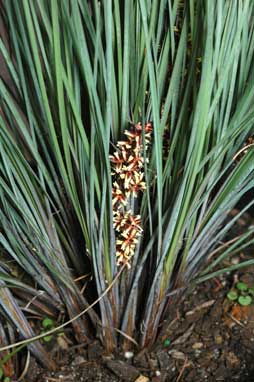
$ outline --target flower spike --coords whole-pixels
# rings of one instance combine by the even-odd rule
[[[127,138],[127,141],[119,141],[117,144],[118,151],[109,156],[111,163],[111,168],[114,181],[112,189],[113,221],[113,225],[116,235],[116,261],[118,266],[126,264],[128,269],[132,268],[130,262],[134,255],[136,246],[143,231],[141,225],[141,216],[136,214],[129,208],[130,200],[138,197],[139,193],[147,189],[143,171],[144,161],[143,153],[147,146],[151,142],[152,124],[148,123],[143,127],[139,121],[130,132],[128,129],[124,133]],[[144,131],[144,146],[142,137],[143,129]]]

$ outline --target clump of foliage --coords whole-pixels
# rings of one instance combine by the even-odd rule
[[[254,43],[254,2],[154,0],[62,1],[7,0],[2,2],[1,12],[9,38],[0,40],[0,51],[6,61],[10,82],[0,79],[1,116],[0,121],[0,245],[7,258],[0,261],[0,313],[12,328],[17,328],[24,339],[35,335],[27,316],[32,311],[40,317],[58,317],[60,313],[72,319],[103,293],[97,305],[72,322],[77,341],[86,342],[97,336],[109,352],[117,347],[128,348],[134,343],[142,348],[153,344],[176,296],[175,291],[185,291],[189,286],[225,271],[213,268],[227,256],[253,242],[253,226],[227,247],[219,244],[242,213],[250,207],[252,201],[234,218],[228,219],[228,213],[246,192],[254,189],[253,143],[247,144],[254,133]],[[130,138],[135,140],[137,135],[140,151],[135,154],[134,140],[131,144],[132,155],[141,158],[134,183],[116,180],[117,175],[122,180],[130,161],[122,152]],[[52,362],[40,342],[33,342],[28,346],[43,364],[53,368]],[[205,268],[208,255],[218,252],[220,256]],[[151,126],[150,146],[146,148],[146,126]],[[124,192],[124,208],[113,202]],[[128,251],[121,240],[133,234]],[[119,158],[125,167],[116,171]],[[16,336],[6,336],[5,344]],[[250,260],[239,267],[254,262]]]

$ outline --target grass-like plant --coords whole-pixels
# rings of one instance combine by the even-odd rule
[[[141,348],[152,345],[175,297],[174,290],[184,291],[191,285],[224,271],[214,268],[220,260],[254,241],[252,228],[226,246],[220,243],[239,217],[253,202],[231,219],[227,215],[244,194],[254,187],[253,135],[254,131],[254,5],[252,1],[109,0],[105,1],[81,0],[5,0],[0,8],[9,38],[0,40],[0,50],[8,69],[11,81],[0,80],[1,117],[0,122],[0,239],[3,254],[0,266],[0,296],[1,316],[18,329],[24,339],[34,335],[27,313],[57,318],[60,313],[72,318],[104,293],[98,304],[72,323],[77,341],[88,342],[97,335],[109,352],[117,347],[128,348],[135,342]],[[39,342],[28,345],[46,366],[50,366],[50,359]],[[214,262],[206,264],[210,253],[219,253]]]

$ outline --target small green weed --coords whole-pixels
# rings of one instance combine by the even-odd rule
[[[249,288],[247,284],[245,282],[239,281],[235,286],[235,287],[230,290],[227,294],[227,298],[231,301],[236,301],[242,306],[246,306],[252,304],[254,301],[253,296],[254,298],[254,286]]]
[[[55,323],[53,319],[47,317],[43,319],[42,324],[42,329],[41,333],[43,333],[55,328]],[[53,337],[52,335],[48,335],[48,336],[43,337],[42,341],[46,343],[51,342]]]

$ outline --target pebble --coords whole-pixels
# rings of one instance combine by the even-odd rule
[[[185,354],[184,353],[173,349],[174,350],[169,351],[168,353],[172,358],[176,359],[185,360],[186,358]]]
[[[239,257],[232,257],[231,262],[233,265],[237,265],[240,261]]]
[[[130,351],[126,351],[124,354],[124,356],[126,359],[130,359],[133,358],[134,354],[134,353]]]
[[[149,378],[145,376],[141,375],[134,381],[137,382],[148,382],[149,380]]]
[[[216,335],[215,338],[215,343],[218,345],[222,344],[223,340],[223,337],[220,335]]]
[[[126,381],[130,381],[131,380],[136,381],[136,380],[140,375],[140,373],[138,369],[133,366],[121,361],[120,361],[111,360],[106,362],[107,367],[115,374],[122,379]]]
[[[203,343],[201,342],[197,342],[193,344],[192,347],[192,348],[196,350],[196,349],[200,349],[203,348]]]

